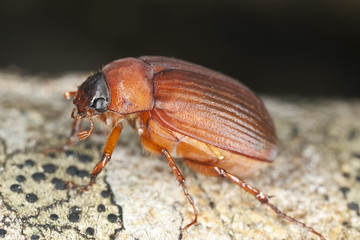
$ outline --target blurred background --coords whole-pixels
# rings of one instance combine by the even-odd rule
[[[51,76],[76,71],[97,71],[105,64],[113,60],[129,56],[154,55],[171,56],[203,65],[235,77],[259,93],[279,95],[294,95],[341,97],[360,97],[360,0],[326,1],[299,1],[277,0],[252,1],[240,0],[184,0],[180,1],[160,0],[103,1],[87,0],[70,1],[66,0],[0,1],[0,71],[19,71],[23,74]]]

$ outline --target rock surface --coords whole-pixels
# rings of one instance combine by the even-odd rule
[[[0,238],[7,239],[318,239],[304,229],[277,216],[268,207],[263,206],[235,185],[222,179],[208,177],[192,172],[180,161],[176,161],[187,180],[188,190],[192,195],[199,212],[198,224],[183,232],[178,230],[192,219],[192,210],[170,170],[165,159],[145,153],[129,126],[121,136],[111,162],[99,177],[96,184],[90,191],[80,194],[73,190],[67,191],[64,183],[69,181],[84,185],[88,180],[88,174],[99,158],[106,136],[106,128],[97,123],[93,135],[64,153],[51,154],[45,158],[42,153],[47,147],[62,146],[70,132],[72,103],[62,98],[63,92],[75,89],[85,79],[86,74],[65,75],[56,79],[49,79],[0,73]],[[263,97],[264,101],[274,119],[280,143],[278,156],[275,162],[258,175],[245,180],[274,197],[271,202],[290,215],[316,229],[328,239],[360,239],[360,100],[285,98]]]

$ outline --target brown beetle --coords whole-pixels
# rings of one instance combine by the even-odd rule
[[[193,208],[194,218],[192,222],[186,225],[185,229],[197,222],[198,213],[192,199],[187,190],[184,178],[175,163],[172,157],[182,158],[188,166],[195,171],[206,175],[224,177],[235,183],[253,196],[262,203],[267,205],[279,215],[302,226],[320,237],[325,239],[320,233],[282,212],[269,202],[270,197],[259,190],[243,181],[239,177],[250,176],[273,161],[277,152],[277,139],[272,119],[260,99],[248,88],[238,81],[222,74],[194,64],[171,58],[151,56],[144,56],[139,58],[126,58],[115,61],[107,65],[100,71],[91,76],[79,86],[77,91],[64,93],[67,100],[75,96],[74,103],[76,107],[71,114],[74,119],[70,140],[64,149],[71,145],[77,137],[82,140],[88,137],[93,129],[93,117],[97,117],[109,125],[112,129],[105,145],[102,158],[92,171],[89,185],[79,188],[83,190],[88,190],[98,175],[109,161],[122,130],[122,121],[125,119],[137,130],[144,148],[153,153],[165,156],[174,174],[181,185],[186,196]],[[79,131],[81,120],[88,117],[91,125],[88,131]]]

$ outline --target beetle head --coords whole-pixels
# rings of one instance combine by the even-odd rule
[[[92,116],[101,114],[106,111],[109,103],[110,98],[109,89],[105,78],[103,72],[98,72],[87,78],[87,80],[80,85],[76,94],[75,98],[73,102],[76,106],[78,114],[77,118],[91,117]]]

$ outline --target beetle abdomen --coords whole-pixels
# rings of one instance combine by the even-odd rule
[[[271,161],[275,158],[277,149],[277,140],[273,123],[261,100],[257,98],[253,92],[239,82],[229,80],[230,78],[216,72],[213,76],[197,72],[187,71],[178,69],[162,70],[156,74],[154,78],[154,95],[155,103],[154,108],[151,112],[151,116],[157,121],[172,130],[206,143],[250,158],[266,161]]]
[[[156,121],[153,117],[148,118],[150,116],[148,112],[144,112],[137,115],[139,117],[146,127],[146,131],[139,131],[144,148],[153,153],[161,154],[161,148],[166,148],[172,156],[183,159],[187,165],[195,171],[206,175],[210,175],[203,166],[210,165],[219,167],[237,176],[245,177],[253,175],[266,166],[267,166],[268,162],[260,161],[255,161],[251,158],[216,147],[180,133],[164,128],[162,124]],[[138,131],[141,124],[136,127]],[[161,147],[153,148],[154,145]],[[150,142],[153,144],[148,144]]]

